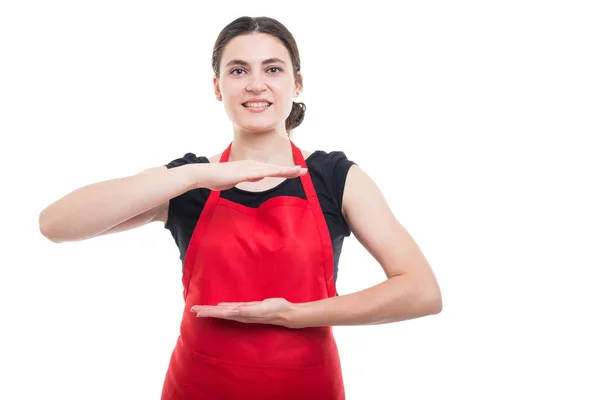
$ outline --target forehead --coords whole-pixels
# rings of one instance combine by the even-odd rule
[[[252,33],[254,34],[241,35],[234,38],[225,46],[221,60],[222,65],[233,59],[238,59],[246,61],[251,64],[260,64],[264,59],[275,58],[279,58],[283,60],[287,63],[291,63],[287,49],[279,39],[271,35],[259,33]]]

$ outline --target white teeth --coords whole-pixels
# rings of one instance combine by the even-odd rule
[[[244,106],[247,107],[252,107],[256,108],[267,107],[271,104],[267,102],[259,102],[257,103],[244,103]]]

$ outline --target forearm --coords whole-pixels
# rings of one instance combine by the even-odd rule
[[[388,323],[417,318],[440,312],[442,307],[440,293],[436,283],[429,280],[419,279],[408,274],[393,277],[377,285],[359,292],[346,295],[333,297],[313,302],[295,304],[291,319],[291,325],[300,327],[355,325],[368,325]]]
[[[40,229],[45,236],[54,241],[59,242],[80,240],[98,235],[129,219],[164,203],[174,197],[191,189],[195,184],[192,166],[185,165],[181,167],[169,169],[162,167],[151,168],[134,175],[95,183],[77,189],[51,204],[40,213],[39,219]]]

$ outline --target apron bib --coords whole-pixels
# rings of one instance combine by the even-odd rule
[[[263,324],[249,324],[213,318],[199,318],[189,309],[194,305],[215,305],[221,302],[261,301],[268,298],[282,297],[293,303],[309,302],[335,296],[333,253],[330,236],[310,175],[306,174],[300,178],[307,199],[285,196],[271,198],[255,209],[222,198],[219,191],[212,191],[195,227],[185,256],[182,279],[185,305],[178,339],[170,361],[163,388],[161,400],[345,400],[344,388],[337,346],[330,326],[295,329]],[[306,163],[300,150],[291,142],[295,163],[306,168]],[[231,143],[221,156],[220,162],[228,162]]]

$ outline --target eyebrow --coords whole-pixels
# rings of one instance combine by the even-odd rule
[[[226,64],[226,68],[227,67],[234,65],[241,65],[247,67],[249,66],[249,63],[243,60],[239,59],[233,59]],[[286,63],[282,59],[276,58],[270,58],[265,60],[261,63],[264,65],[274,63],[280,63],[285,65]]]

